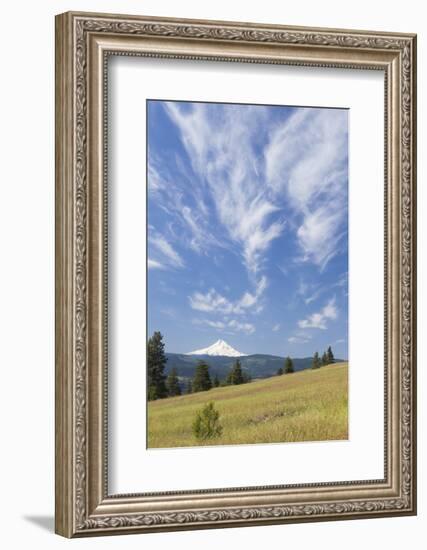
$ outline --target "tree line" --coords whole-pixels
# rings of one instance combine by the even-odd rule
[[[195,368],[195,372],[193,378],[188,382],[187,389],[187,393],[194,393],[202,391],[207,391],[215,387],[222,387],[230,385],[238,385],[250,382],[251,378],[249,374],[243,370],[239,359],[236,359],[225,379],[220,380],[216,374],[213,378],[211,377],[208,364],[202,360],[199,361]]]
[[[277,375],[290,374],[294,372],[294,367],[292,359],[289,356],[285,358],[284,367],[280,367],[277,372]]]
[[[334,355],[332,351],[331,346],[329,346],[326,351],[325,350],[321,358],[320,357],[318,352],[316,351],[313,357],[312,364],[312,369],[315,369],[334,363],[335,361]]]
[[[147,389],[148,401],[181,395],[182,391],[179,382],[178,373],[176,368],[172,368],[168,376],[165,375],[165,370],[167,359],[164,350],[163,336],[160,332],[156,331],[148,341],[147,348]],[[236,359],[229,372],[224,380],[220,380],[216,374],[212,377],[210,373],[209,366],[205,361],[200,360],[196,366],[193,377],[189,381],[185,393],[194,393],[202,391],[207,391],[214,387],[243,384],[251,381],[250,375],[243,370],[239,359]]]
[[[181,395],[182,391],[179,381],[178,373],[176,368],[172,368],[167,377],[165,371],[167,360],[164,349],[163,336],[157,330],[148,341],[147,348],[147,389],[148,401]],[[196,366],[193,377],[189,380],[186,389],[186,393],[194,393],[209,390],[216,387],[243,384],[251,381],[250,375],[243,370],[239,359],[237,357],[225,379],[220,380],[216,374],[212,377],[210,373],[210,366],[201,359]],[[312,360],[312,370],[331,364],[335,361],[331,346],[322,354],[321,358],[316,350]],[[289,356],[285,359],[283,367],[278,368],[277,375],[290,374],[294,372],[294,365],[292,360]]]

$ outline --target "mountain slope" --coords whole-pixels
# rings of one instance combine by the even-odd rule
[[[148,448],[183,447],[198,445],[191,428],[196,414],[206,403],[213,402],[220,415],[219,420],[223,430],[220,437],[201,443],[205,445],[219,445],[305,441],[346,440],[348,436],[348,363],[328,365],[315,370],[306,370],[289,375],[276,376],[242,385],[216,388],[202,392],[148,402]]]
[[[199,361],[203,360],[209,365],[211,375],[216,375],[221,379],[225,378],[236,359],[235,357],[225,356],[210,356],[205,354],[195,355],[166,353],[167,358],[166,373],[169,373],[172,368],[176,368],[179,377],[186,379],[192,377],[196,366]],[[252,354],[254,355],[238,356],[243,369],[253,378],[266,378],[275,375],[280,367],[284,366],[285,357],[263,354]],[[312,362],[312,357],[293,359],[294,367],[295,371],[311,368]]]

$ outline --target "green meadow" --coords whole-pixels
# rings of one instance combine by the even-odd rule
[[[254,381],[247,384],[215,388],[208,391],[157,400],[148,402],[148,448],[162,448],[213,445],[225,445],[309,441],[348,440],[348,363],[337,363],[313,370],[309,369],[294,373]],[[193,433],[192,425],[198,411],[209,402],[213,402],[220,416],[219,421],[222,427],[221,436],[198,443]]]

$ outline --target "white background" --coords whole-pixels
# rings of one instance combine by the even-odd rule
[[[418,90],[425,93],[424,29],[421,1],[408,0],[403,4],[384,0],[352,2],[302,0],[286,4],[271,0],[259,2],[217,0],[213,2],[147,0],[143,2],[94,0],[68,2],[60,1],[39,3],[16,1],[2,6],[2,40],[1,133],[1,167],[0,234],[1,252],[0,319],[2,379],[0,387],[1,449],[0,487],[1,491],[2,547],[55,549],[67,546],[82,548],[138,548],[163,549],[170,545],[177,549],[232,547],[236,545],[251,549],[267,546],[273,548],[298,547],[303,549],[313,547],[333,550],[381,547],[387,549],[424,548],[423,535],[427,527],[425,499],[427,489],[425,472],[426,406],[422,398],[426,389],[425,363],[427,358],[425,340],[427,303],[423,281],[426,277],[426,225],[421,214],[426,211],[425,166],[422,157],[419,161],[419,345],[419,516],[415,517],[250,528],[91,539],[68,541],[53,535],[54,463],[54,374],[53,254],[54,180],[54,14],[69,9],[201,18],[240,20],[302,25],[409,31],[419,33],[419,59]],[[419,152],[424,151],[426,119],[424,104],[419,102]]]
[[[297,483],[376,479],[384,477],[383,413],[384,407],[383,273],[384,103],[384,73],[376,71],[356,71],[226,63],[205,63],[177,60],[153,60],[119,57],[110,61],[109,169],[110,179],[109,258],[110,262],[109,285],[109,369],[110,375],[109,392],[110,494],[208,488],[275,485]],[[145,371],[144,325],[146,260],[143,236],[146,232],[145,133],[146,98],[163,99],[166,92],[169,99],[298,105],[349,108],[349,203],[350,221],[349,244],[349,362],[350,366],[349,395],[349,441],[315,442],[269,445],[201,447],[162,450],[146,449]],[[239,468],[230,468],[230,464],[239,464]],[[292,464],[292,468],[284,468],[283,464]],[[366,316],[366,303],[370,313]]]

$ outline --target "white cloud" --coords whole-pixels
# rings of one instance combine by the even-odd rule
[[[348,272],[346,272],[342,274],[338,279],[332,286],[339,287],[343,287],[347,286],[348,282]]]
[[[309,335],[299,334],[291,336],[288,338],[288,342],[292,344],[304,344],[309,342],[311,338]]]
[[[298,326],[301,328],[311,328],[326,329],[326,325],[324,316],[320,313],[314,313],[307,319],[302,320],[298,321]]]
[[[167,267],[180,268],[184,267],[184,263],[180,255],[166,239],[152,227],[149,225],[148,245],[150,257],[148,261],[148,268],[154,268]],[[151,256],[158,256],[158,258],[154,258]]]
[[[164,188],[164,184],[163,179],[160,174],[158,169],[157,164],[154,159],[152,154],[149,155],[147,184],[149,192],[156,192]]]
[[[272,331],[275,332],[279,331],[281,326],[280,324],[276,324],[272,327]]]
[[[237,303],[238,309],[246,309],[256,305],[264,292],[268,286],[268,282],[266,276],[262,276],[256,284],[255,294],[249,292],[245,292],[241,298]]]
[[[202,217],[188,206],[182,206],[181,211],[182,217],[185,222],[190,230],[192,236],[189,242],[191,248],[195,251],[200,253],[208,244],[212,244],[212,239],[209,234],[206,233],[204,226],[200,219]]]
[[[300,221],[297,236],[303,254],[301,259],[315,263],[322,269],[339,251],[347,209],[347,110],[314,109],[300,109],[283,124],[277,127],[271,132],[269,145],[265,148],[265,157],[267,180],[276,196],[286,193]]]
[[[323,288],[319,288],[318,290],[314,291],[311,295],[304,299],[305,304],[307,305],[316,300],[322,293],[325,289]]]
[[[247,334],[251,334],[256,331],[255,330],[255,326],[253,324],[249,323],[242,323],[236,320],[232,320],[228,322],[228,327],[235,330],[239,332],[243,332]]]
[[[212,246],[223,246],[221,242],[216,239],[211,230],[209,211],[202,197],[202,191],[199,187],[194,185],[194,178],[188,172],[180,156],[175,157],[176,166],[173,174],[166,162],[161,162],[151,151],[149,154],[147,182],[149,193],[155,197],[156,205],[167,213],[170,218],[169,228],[174,227],[180,229],[176,231],[170,230],[170,237],[200,254],[208,252]],[[184,193],[185,189],[191,189],[191,195]]]
[[[218,331],[219,332],[224,332],[231,333],[242,332],[248,335],[254,333],[256,329],[252,323],[240,322],[234,319],[229,320],[224,322],[222,321],[214,321],[205,319],[201,320],[197,319],[192,322],[198,325],[205,325]]]
[[[298,326],[303,329],[311,328],[315,328],[325,330],[327,326],[326,322],[329,320],[333,320],[337,318],[338,314],[337,308],[335,304],[335,298],[332,298],[323,308],[321,311],[312,314],[306,319],[298,321]]]
[[[321,293],[327,288],[325,287],[320,287],[316,282],[315,284],[306,282],[302,279],[300,279],[296,292],[297,295],[301,297],[306,305],[310,304],[312,301],[316,300]]]
[[[164,265],[159,262],[155,260],[148,258],[148,269],[164,269]]]
[[[226,324],[220,321],[216,321],[204,320],[203,323],[211,327],[219,330],[223,330],[226,326]]]
[[[221,295],[214,289],[211,289],[205,294],[198,292],[193,293],[193,295],[189,297],[190,305],[192,309],[205,312],[216,312],[229,313],[233,310],[233,306],[230,301]]]
[[[338,314],[337,309],[335,303],[335,299],[331,299],[323,309],[322,312],[323,316],[328,319],[332,319],[333,320],[337,318]]]
[[[343,272],[335,282],[331,284],[321,285],[317,283],[306,282],[301,279],[298,286],[296,293],[303,298],[304,303],[307,305],[315,301],[322,295],[326,292],[330,291],[337,287],[345,287],[347,284],[348,274]]]
[[[207,192],[214,204],[216,214],[229,239],[239,247],[240,253],[247,268],[252,273],[256,273],[260,268],[265,253],[271,244],[284,231],[285,221],[277,217],[280,207],[272,202],[267,186],[261,184],[259,175],[261,170],[260,161],[255,153],[255,144],[262,122],[266,120],[268,111],[260,107],[242,106],[233,105],[233,110],[226,106],[216,105],[214,112],[212,107],[205,104],[193,104],[191,110],[175,102],[165,103],[168,115],[179,129],[182,141],[191,161],[194,172],[199,176],[199,181],[193,183],[194,187],[201,186]]]
[[[342,239],[343,233],[339,228],[343,219],[343,213],[340,206],[336,211],[332,202],[327,205],[322,206],[311,212],[306,214],[302,225],[298,228],[297,233],[298,239],[303,252],[302,260],[311,260],[322,268],[326,266],[330,259],[336,255],[339,250],[339,243]]]
[[[256,284],[255,293],[245,292],[239,300],[231,301],[220,294],[216,290],[212,288],[205,294],[197,291],[192,294],[189,298],[191,308],[195,310],[207,312],[214,312],[226,314],[242,314],[249,310],[259,312],[261,307],[259,301],[268,285],[267,278],[263,275]]]

